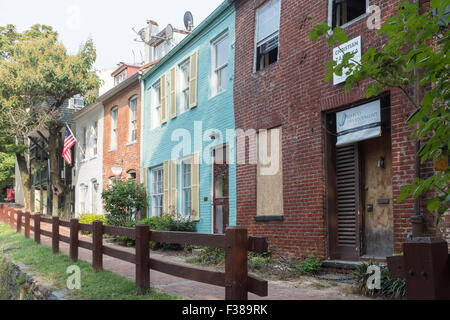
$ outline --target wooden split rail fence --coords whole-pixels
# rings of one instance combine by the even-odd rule
[[[78,259],[78,249],[82,248],[92,251],[92,265],[95,272],[103,270],[103,254],[112,257],[135,264],[136,274],[136,287],[139,294],[145,293],[150,287],[150,269],[178,277],[209,284],[225,287],[225,300],[248,300],[248,291],[262,297],[268,295],[268,282],[248,274],[247,251],[262,253],[267,251],[267,238],[249,237],[245,228],[239,227],[228,227],[224,235],[177,232],[155,231],[149,229],[149,225],[138,225],[134,228],[118,227],[103,225],[101,221],[94,221],[92,225],[79,223],[78,219],[73,219],[69,222],[60,220],[59,217],[46,217],[28,212],[24,212],[5,205],[0,205],[0,221],[21,233],[23,228],[26,239],[30,237],[30,231],[33,231],[36,244],[40,244],[42,236],[50,237],[52,241],[52,250],[54,254],[58,253],[60,242],[69,243],[69,258],[76,263]],[[164,261],[150,256],[149,241],[204,246],[225,249],[225,272],[212,271]],[[135,254],[109,246],[103,245],[103,234],[128,237],[136,241]],[[79,231],[92,232],[92,242],[79,239]],[[60,226],[70,228],[70,236],[68,237],[60,233]],[[52,224],[51,232],[41,228],[41,223]]]

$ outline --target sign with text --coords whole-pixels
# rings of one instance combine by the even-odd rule
[[[355,54],[352,60],[359,62],[361,61],[361,37],[359,36],[333,49],[333,61],[335,61],[339,64],[343,58],[345,53],[350,53],[354,52]],[[347,79],[348,75],[346,75],[348,68],[344,68],[342,76],[339,76],[335,74],[333,76],[333,84],[336,85],[343,82]]]
[[[380,99],[360,106],[336,113],[337,139],[337,146],[341,146],[360,141],[381,136],[381,114]]]

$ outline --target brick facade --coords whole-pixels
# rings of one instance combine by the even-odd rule
[[[309,31],[315,24],[328,21],[328,1],[318,0],[305,1],[282,0],[279,36],[279,57],[276,63],[259,72],[254,72],[255,9],[265,2],[261,0],[236,0],[236,45],[234,95],[236,128],[249,129],[271,128],[281,124],[283,132],[282,143],[283,167],[284,209],[283,221],[255,222],[256,210],[256,165],[237,165],[237,224],[248,228],[250,234],[268,236],[271,244],[283,254],[297,258],[303,257],[311,250],[322,258],[329,258],[328,243],[326,180],[325,133],[324,112],[364,103],[367,82],[347,93],[344,92],[343,84],[335,85],[331,82],[325,82],[326,63],[332,59],[332,53],[324,37],[313,43],[308,38]],[[400,253],[402,244],[410,230],[410,218],[414,213],[413,205],[414,201],[410,199],[400,204],[396,202],[401,186],[412,182],[414,175],[414,145],[410,138],[411,132],[405,123],[412,110],[405,96],[398,90],[387,90],[391,103],[393,211],[394,229],[394,250]],[[379,48],[383,43],[383,38],[378,35],[376,30],[369,30],[364,18],[344,28],[350,40],[361,35],[362,55],[371,47]],[[392,15],[400,1],[370,0],[370,5],[377,5],[381,8],[382,22]],[[310,13],[313,20],[305,20]]]
[[[137,77],[134,82],[104,102],[104,112],[103,167],[103,189],[108,187],[110,177],[114,176],[111,170],[112,165],[122,165],[122,173],[121,178],[126,180],[128,171],[132,170],[136,170],[136,181],[139,182],[140,176],[140,124],[141,119],[140,115],[141,105],[141,86]],[[129,135],[130,113],[129,101],[133,96],[137,96],[137,138],[135,143],[129,143]],[[111,140],[111,110],[116,106],[118,107],[117,136],[117,150],[110,150]]]

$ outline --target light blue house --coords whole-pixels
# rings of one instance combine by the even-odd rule
[[[234,62],[235,24],[234,5],[225,0],[214,12],[175,47],[156,65],[142,76],[143,103],[142,113],[141,156],[142,179],[147,186],[149,202],[149,216],[157,216],[173,212],[197,222],[197,231],[201,233],[223,233],[226,225],[236,225],[236,182],[234,120],[233,87]]]

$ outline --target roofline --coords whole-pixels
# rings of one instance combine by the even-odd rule
[[[90,112],[96,110],[94,109],[102,105],[102,103],[101,101],[97,101],[87,106],[76,112],[71,115],[71,119],[75,121],[79,119],[83,116]]]
[[[144,73],[142,76],[142,80],[144,80],[154,73],[168,60],[178,53],[182,49],[194,38],[202,32],[208,26],[219,16],[232,5],[234,0],[225,0],[199,25],[187,36],[166,55],[152,68]]]

